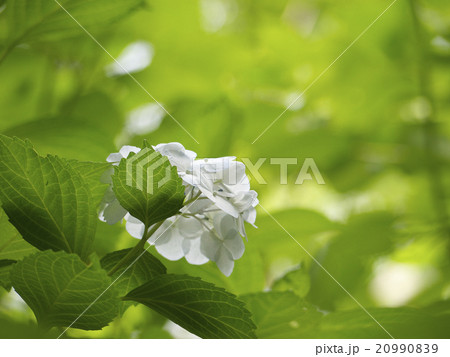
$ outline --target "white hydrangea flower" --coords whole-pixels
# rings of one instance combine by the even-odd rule
[[[254,190],[250,190],[250,183],[245,171],[245,164],[235,161],[235,157],[223,157],[221,158],[197,160],[193,162],[193,169],[192,173],[188,172],[183,179],[193,186],[198,188],[201,192],[221,209],[225,212],[237,218],[252,207],[257,205],[257,194]],[[249,216],[246,212],[245,217]]]
[[[235,157],[227,157],[196,160],[197,155],[194,151],[186,150],[181,143],[156,144],[153,148],[168,158],[170,163],[175,166],[186,187],[186,205],[181,209],[180,214],[166,219],[150,238],[149,243],[154,245],[159,254],[170,260],[178,260],[184,257],[190,264],[199,265],[214,261],[223,274],[228,276],[232,273],[234,266],[234,261],[242,257],[245,247],[242,237],[246,237],[244,221],[254,225],[256,218],[257,193],[250,189],[250,183],[245,171],[245,165],[237,161]],[[113,191],[109,189],[105,195],[103,208],[99,218],[111,224],[119,222],[123,217],[126,221],[126,230],[134,237],[140,239],[144,236],[144,224],[124,210],[115,198]],[[117,165],[122,158],[127,158],[131,152],[137,153],[141,149],[131,146],[123,146],[119,152],[108,156],[107,161]]]
[[[203,264],[209,261],[200,251],[200,238],[203,231],[203,227],[199,220],[191,216],[187,217],[183,216],[175,216],[167,219],[163,223],[150,238],[148,242],[154,246],[159,253],[167,259],[175,261],[184,257],[190,264],[199,265]],[[128,213],[125,217],[126,221],[126,228],[129,234],[136,238],[141,239],[144,233],[145,227],[143,223]]]
[[[230,215],[222,212],[213,215],[213,228],[206,230],[202,233],[200,251],[209,259],[215,262],[224,275],[228,276],[232,273],[234,266],[234,261],[242,257],[245,249],[243,241],[236,224],[236,219]]]

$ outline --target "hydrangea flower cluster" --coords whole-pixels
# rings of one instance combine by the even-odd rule
[[[246,237],[244,221],[254,225],[256,218],[256,206],[259,202],[255,191],[250,189],[249,179],[245,173],[245,165],[237,161],[235,157],[227,157],[208,159],[196,159],[197,155],[194,151],[186,150],[179,142],[155,145],[153,149],[167,157],[171,165],[175,166],[186,188],[185,206],[181,209],[180,214],[166,219],[149,239],[149,243],[155,246],[156,250],[167,259],[175,261],[184,257],[190,264],[201,265],[213,260],[224,275],[228,276],[232,273],[235,261],[243,255],[245,248],[242,237]],[[141,239],[144,233],[144,224],[126,211],[119,203],[110,187],[106,193],[100,215],[100,219],[110,224],[114,224],[122,219],[126,219],[126,229],[133,237]],[[137,153],[142,149],[132,146],[123,146],[118,153],[111,153],[106,160],[116,166],[122,158],[127,158],[131,152]]]

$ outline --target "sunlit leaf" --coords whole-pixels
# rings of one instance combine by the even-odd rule
[[[181,179],[178,175],[176,167],[170,165],[168,159],[152,149],[151,147],[146,147],[135,155],[131,154],[127,159],[122,159],[119,165],[115,167],[115,172],[112,178],[114,192],[121,205],[132,215],[148,226],[174,215],[182,208],[184,199],[184,187]]]
[[[33,149],[30,143],[0,135],[0,198],[3,207],[10,220],[25,240],[39,249],[63,250],[69,253],[76,253],[85,261],[91,252],[97,220],[95,208],[90,191],[81,175],[66,161],[55,156],[40,157]]]
[[[109,163],[85,162],[73,160],[69,160],[70,166],[76,170],[83,178],[86,184],[89,188],[91,192],[91,195],[95,205],[98,205],[101,201],[108,186],[107,184],[108,174],[112,174],[112,169]]]

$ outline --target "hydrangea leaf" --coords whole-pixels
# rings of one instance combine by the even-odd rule
[[[28,255],[32,253],[37,251],[37,249],[23,239],[20,234],[11,223],[10,223],[6,214],[2,208],[0,208],[0,260],[7,259],[19,260]]]
[[[124,296],[131,291],[141,285],[150,280],[158,275],[166,273],[166,268],[160,261],[147,251],[146,251],[130,267],[125,267],[121,268],[112,274],[112,278],[115,282],[114,284],[120,296]],[[111,252],[101,259],[101,267],[108,272],[114,268],[119,261],[125,257],[133,248]],[[123,301],[120,306],[120,314],[122,315],[129,306],[133,305],[133,302]]]
[[[244,303],[237,299],[236,296],[210,283],[205,282],[198,278],[185,275],[166,274],[158,276],[130,292],[123,300],[139,302],[156,311],[192,333],[202,338],[255,338],[254,331],[255,327],[251,319],[251,315],[245,307]]]
[[[114,192],[121,205],[132,215],[148,226],[174,215],[183,207],[184,196],[184,187],[175,167],[171,165],[166,157],[155,151],[150,147],[146,147],[135,155],[132,152],[127,159],[122,159],[118,166],[115,167],[115,172],[112,178]]]
[[[107,163],[91,162],[80,161],[74,160],[69,160],[70,165],[82,176],[85,181],[91,192],[91,195],[95,205],[98,206],[103,198],[108,185],[109,176],[112,174],[112,169],[111,164]]]
[[[3,208],[9,219],[25,240],[41,250],[51,249],[55,251],[63,250],[69,253],[77,253],[85,262],[91,252],[97,218],[95,207],[89,188],[81,175],[67,161],[54,156],[40,157],[34,150],[30,143],[16,138],[12,139],[1,134],[0,139],[0,198]]]
[[[7,21],[10,35],[10,41],[14,44],[19,44],[22,42],[30,42],[59,39],[66,37],[79,35],[83,31],[77,21],[84,27],[90,31],[104,28],[104,26],[121,19],[129,13],[143,4],[145,0],[87,0],[83,1],[63,0],[58,0],[59,4],[53,0],[10,0],[4,14]],[[62,7],[71,15],[70,17]]]
[[[5,260],[0,260],[0,286],[2,286],[7,290],[9,291],[12,285],[11,284],[10,272],[13,266],[16,262],[15,260],[11,260],[3,259]]]
[[[116,316],[119,300],[111,280],[103,269],[95,265],[86,265],[77,255],[64,252],[45,251],[34,254],[15,264],[11,272],[11,278],[12,284],[17,292],[32,309],[40,326],[45,328],[54,327],[67,327],[74,323],[71,327],[89,330],[100,329],[108,324]]]

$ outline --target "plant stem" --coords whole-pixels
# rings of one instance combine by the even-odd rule
[[[196,201],[196,200],[207,199],[207,197],[200,197],[201,193],[200,191],[195,197],[193,197],[186,201],[184,203],[185,206]]]
[[[155,224],[152,229],[149,230],[147,225],[144,230],[143,236],[137,244],[137,245],[132,248],[128,254],[123,257],[108,273],[109,276],[111,276],[123,267],[128,266],[137,259],[144,250],[145,245],[148,239],[156,232],[159,227],[163,224],[164,220]]]
[[[426,99],[429,103],[431,108],[430,113],[425,119],[423,123],[424,149],[427,170],[430,182],[430,191],[437,217],[440,223],[440,228],[443,235],[447,237],[449,253],[450,255],[450,225],[449,216],[445,200],[446,194],[441,175],[439,163],[435,156],[436,148],[435,144],[436,140],[436,107],[431,89],[431,78],[432,62],[430,58],[429,41],[421,25],[418,13],[418,7],[417,0],[409,0],[414,28],[418,46],[418,74],[420,95]]]

